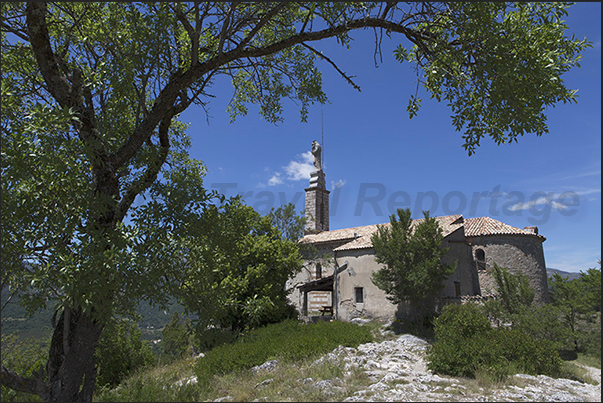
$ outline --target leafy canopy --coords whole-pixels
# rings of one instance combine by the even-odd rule
[[[590,268],[585,272],[580,271],[580,277],[576,279],[571,280],[567,277],[562,277],[559,273],[555,273],[549,279],[549,290],[551,302],[559,309],[564,323],[570,330],[575,350],[579,349],[579,330],[578,328],[579,320],[597,311],[597,309],[600,313],[601,297],[601,269]],[[599,327],[600,325],[600,314],[599,316]]]
[[[566,26],[563,19],[567,14],[568,3],[453,2],[446,5],[447,11],[437,13],[428,21],[417,21],[414,27],[417,36],[410,51],[400,44],[394,52],[397,60],[415,63],[422,72],[419,79],[432,98],[447,102],[452,112],[452,123],[457,131],[463,131],[464,147],[470,155],[476,152],[482,138],[488,136],[498,144],[514,142],[526,133],[535,133],[538,137],[548,132],[545,110],[559,103],[576,102],[576,90],[567,89],[561,76],[574,67],[578,67],[582,51],[591,45],[587,41],[565,36]],[[416,95],[411,97],[407,109],[411,117],[417,113],[422,99]]]
[[[456,270],[456,264],[444,264],[442,260],[449,248],[442,248],[442,242],[444,237],[438,223],[435,218],[429,216],[429,211],[423,211],[424,219],[413,221],[411,217],[411,210],[407,209],[397,209],[397,217],[393,213],[390,217],[390,224],[379,226],[376,233],[371,238],[377,263],[387,265],[372,274],[372,280],[375,285],[387,293],[387,297],[392,303],[397,304],[408,302],[417,314],[416,319],[420,327],[427,307],[431,305],[445,286],[444,280]]]
[[[417,66],[417,79],[434,98],[449,103],[455,128],[463,132],[464,146],[471,155],[485,135],[499,143],[514,141],[524,133],[547,133],[545,108],[560,102],[574,102],[577,94],[563,85],[562,74],[575,67],[588,42],[566,37],[563,18],[569,5],[562,3],[384,3],[380,2],[302,3],[247,3],[1,2],[1,126],[2,224],[2,286],[24,294],[22,299],[32,312],[46,305],[47,301],[58,301],[58,318],[71,326],[56,326],[49,358],[56,365],[45,381],[3,375],[3,383],[42,394],[46,400],[91,400],[94,380],[93,349],[104,325],[116,314],[131,312],[141,298],[163,305],[179,286],[189,286],[208,300],[225,290],[226,307],[236,307],[233,318],[263,318],[268,304],[254,302],[254,295],[278,295],[267,287],[268,268],[275,270],[279,285],[295,264],[285,263],[285,246],[275,246],[270,239],[276,237],[262,220],[252,219],[245,209],[232,208],[244,219],[226,236],[213,240],[196,225],[197,217],[224,201],[203,188],[204,165],[188,157],[189,138],[178,116],[192,105],[206,111],[213,97],[212,88],[223,78],[232,84],[233,95],[228,108],[232,119],[248,112],[249,105],[258,105],[260,113],[268,122],[280,122],[285,98],[298,103],[302,122],[311,104],[327,102],[317,61],[324,61],[357,89],[350,76],[317,47],[322,39],[335,38],[344,46],[352,46],[349,32],[369,28],[411,44],[409,51],[400,46],[394,55]],[[254,250],[247,232],[243,241],[225,246],[221,243],[247,224],[261,246]],[[411,99],[409,114],[415,115],[420,101],[418,91]],[[210,258],[207,245],[220,244],[220,253]],[[200,277],[179,277],[184,269]],[[244,273],[242,283],[235,275],[239,269]],[[206,266],[195,265],[198,254]]]
[[[171,281],[176,285],[176,292],[186,308],[199,314],[201,331],[210,325],[240,330],[277,322],[295,314],[287,299],[286,282],[301,269],[302,263],[298,246],[295,242],[284,238],[280,230],[273,225],[273,217],[263,216],[236,198],[219,207],[213,206],[195,220],[189,220],[191,230],[182,240],[185,247],[179,268]]]

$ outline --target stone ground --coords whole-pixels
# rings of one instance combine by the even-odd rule
[[[354,348],[340,346],[314,362],[313,366],[331,360],[345,364],[344,379],[321,380],[316,382],[311,378],[300,380],[305,385],[310,384],[326,392],[346,389],[345,378],[355,368],[360,368],[373,382],[366,389],[358,391],[343,401],[350,402],[399,402],[408,401],[419,402],[462,401],[471,402],[601,402],[601,369],[583,366],[599,384],[593,385],[567,379],[557,379],[542,375],[536,376],[521,374],[515,375],[513,381],[508,384],[486,390],[480,387],[476,381],[437,375],[428,370],[424,358],[427,342],[412,335],[406,334],[381,342],[367,343]],[[265,370],[269,372],[276,366],[277,361],[269,361],[261,366],[255,367],[254,371]],[[225,396],[214,401],[231,401],[231,396]],[[254,401],[265,401],[264,397]]]
[[[517,385],[509,385],[487,391],[477,386],[475,382],[470,383],[461,379],[436,375],[429,371],[423,358],[427,342],[412,335],[402,335],[394,340],[360,345],[357,349],[340,347],[318,360],[332,360],[343,359],[348,370],[357,365],[374,381],[366,390],[358,391],[352,396],[344,400],[353,402],[376,401],[505,401],[531,402],[535,401],[550,402],[601,402],[600,369],[588,368],[593,378],[599,382],[597,386],[566,379],[556,379],[545,376],[515,375]]]

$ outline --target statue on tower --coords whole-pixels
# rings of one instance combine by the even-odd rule
[[[315,140],[312,143],[312,148],[311,152],[314,158],[313,164],[316,171],[322,171],[321,158],[321,147],[319,143]]]

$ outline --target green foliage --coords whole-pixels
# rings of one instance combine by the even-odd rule
[[[602,261],[599,258],[598,262],[599,264],[599,268],[590,268],[585,272],[580,271],[580,276],[579,280],[582,284],[584,288],[584,291],[591,306],[591,310],[599,312],[601,311],[601,270],[600,266]]]
[[[368,328],[345,322],[318,322],[314,324],[304,324],[295,320],[288,320],[280,323],[256,329],[247,333],[232,344],[224,344],[209,351],[202,360],[198,360],[195,366],[195,373],[201,383],[209,382],[213,375],[248,369],[272,359],[277,359],[291,362],[316,356],[330,351],[340,345],[351,347],[372,341],[372,334]]]
[[[225,328],[210,327],[201,331],[199,330],[193,332],[192,339],[193,346],[200,352],[206,352],[220,345],[224,344],[233,343],[239,336],[240,332]]]
[[[464,130],[464,148],[472,155],[483,137],[488,136],[498,144],[514,142],[526,133],[534,133],[538,136],[548,132],[545,110],[559,102],[576,102],[576,91],[565,87],[561,75],[579,65],[582,51],[591,45],[587,41],[566,36],[564,18],[567,14],[568,3],[455,2],[448,4],[448,11],[439,14],[437,21],[420,21],[414,26],[429,36],[429,40],[416,44],[410,51],[400,45],[395,52],[396,59],[418,64],[423,73],[420,79],[432,98],[446,101],[452,110],[452,122],[457,131]],[[421,99],[411,98],[408,109],[411,118],[416,114]]]
[[[517,372],[533,374],[557,375],[561,368],[561,359],[558,354],[554,343],[548,340],[540,339],[519,329],[502,327],[493,328],[482,309],[472,304],[448,305],[443,308],[441,316],[435,320],[436,341],[429,347],[427,356],[428,368],[435,372],[455,376],[474,377],[479,373],[484,373],[494,380],[500,380]]]
[[[535,292],[529,283],[528,277],[522,273],[512,274],[506,268],[502,268],[495,264],[493,274],[496,285],[496,293],[498,301],[500,301],[504,310],[511,315],[519,312],[522,308],[531,306],[534,298]]]
[[[511,317],[513,328],[522,333],[531,335],[538,340],[547,340],[554,344],[557,349],[561,350],[565,348],[571,339],[571,333],[568,328],[560,319],[561,315],[559,308],[551,304],[542,304],[544,305],[534,306],[529,309],[524,309],[519,313]]]
[[[1,291],[1,303],[3,307],[1,318],[2,335],[15,334],[24,339],[29,338],[40,340],[48,338],[52,335],[52,318],[54,310],[51,304],[44,310],[40,310],[32,314],[27,312],[26,308],[20,303],[21,299],[19,293],[15,293],[15,295],[11,296],[7,286]]]
[[[496,300],[488,300],[484,306],[484,311],[491,320],[501,326],[506,325],[510,326],[515,330],[534,337],[537,340],[545,340],[552,343],[559,350],[564,349],[571,338],[569,330],[560,319],[562,312],[557,306],[550,304],[537,305],[533,303],[535,293],[529,282],[528,277],[522,273],[513,274],[508,269],[494,264],[494,272]]]
[[[189,320],[185,323],[181,323],[179,312],[175,312],[172,316],[170,321],[164,328],[162,332],[161,353],[162,358],[167,358],[171,360],[182,357],[187,351],[191,343],[189,342],[191,329]]]
[[[48,345],[51,343],[49,339],[42,340],[29,338],[22,338],[14,334],[8,335],[3,333],[1,337],[0,355],[1,359],[1,364],[19,374],[23,374],[26,376],[32,376],[34,372],[39,370],[45,367],[48,355]],[[2,385],[0,391],[0,401],[4,402],[17,401],[43,401],[38,396],[16,391],[9,389]]]
[[[377,262],[387,266],[375,272],[372,276],[373,283],[387,293],[387,298],[394,304],[409,302],[413,310],[416,314],[415,319],[422,331],[423,318],[445,285],[444,279],[455,271],[456,265],[443,264],[441,260],[447,252],[449,248],[442,248],[442,230],[435,219],[429,216],[429,212],[423,212],[424,219],[413,225],[410,209],[397,209],[398,218],[393,213],[390,217],[390,226],[380,226],[375,234],[371,238]]]
[[[533,301],[535,292],[529,283],[528,277],[522,273],[513,274],[506,268],[494,264],[493,275],[495,282],[495,287],[496,299],[488,301],[485,305],[486,310],[490,318],[499,322],[508,322],[513,323],[533,308]]]
[[[579,329],[579,321],[589,317],[598,310],[600,313],[601,293],[601,273],[600,269],[592,268],[585,272],[580,272],[580,277],[576,279],[570,280],[556,273],[549,279],[549,292],[551,301],[560,311],[564,322],[570,329],[575,352],[580,349],[579,339],[589,340],[588,336],[583,334]],[[600,341],[598,352],[600,356]],[[600,314],[599,316],[599,329],[600,327]],[[587,344],[593,344],[590,340]]]
[[[97,385],[104,386],[114,387],[118,385],[128,376],[140,369],[153,365],[156,361],[149,342],[141,339],[141,332],[136,323],[126,319],[117,319],[108,326],[103,333],[98,343],[95,354],[95,359],[98,366]]]
[[[272,218],[258,213],[235,198],[218,207],[209,209],[200,216],[189,221],[188,226],[192,230],[182,238],[187,250],[186,263],[181,265],[181,273],[174,279],[181,282],[179,295],[181,301],[190,311],[199,313],[198,332],[202,332],[209,327],[230,328],[235,331],[260,326],[296,316],[295,310],[287,299],[286,281],[300,270],[302,264],[299,249],[295,242],[282,238],[282,232],[272,224]]]
[[[277,208],[272,208],[268,215],[272,220],[272,225],[277,228],[281,232],[283,239],[295,242],[304,235],[305,217],[296,213],[295,206],[292,202]]]
[[[327,102],[315,60],[324,56],[310,45],[314,41],[333,37],[345,47],[351,44],[349,31],[373,27],[403,34],[417,46],[409,52],[399,49],[395,56],[415,62],[425,75],[419,79],[435,98],[446,100],[452,108],[454,127],[465,132],[465,145],[470,155],[485,134],[498,143],[515,140],[528,131],[539,135],[547,131],[544,107],[575,100],[575,92],[566,88],[560,76],[575,66],[588,42],[564,37],[566,3],[419,3],[410,6],[373,3],[207,3],[188,6],[182,3],[68,2],[64,3],[2,2],[2,77],[1,234],[3,274],[2,285],[22,293],[22,302],[31,313],[53,303],[92,316],[100,328],[116,315],[133,312],[141,299],[158,305],[167,304],[172,294],[195,295],[197,300],[184,302],[203,317],[236,327],[274,322],[288,315],[281,285],[298,267],[294,247],[282,241],[281,234],[268,228],[269,219],[256,219],[243,210],[219,216],[217,228],[227,229],[223,237],[212,228],[215,221],[197,218],[210,216],[214,195],[203,188],[204,166],[188,157],[190,141],[178,116],[192,105],[206,107],[213,97],[207,90],[222,76],[231,79],[234,94],[228,108],[232,118],[247,113],[249,104],[258,104],[260,113],[268,122],[280,122],[285,98],[298,102],[301,120],[306,120],[309,104]],[[408,111],[415,114],[421,99],[414,97]],[[96,340],[73,340],[74,345],[83,346]]]

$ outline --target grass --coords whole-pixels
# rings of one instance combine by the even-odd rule
[[[360,366],[345,371],[343,362],[339,360],[316,360],[340,344],[356,347],[359,343],[373,340],[379,342],[397,337],[394,332],[384,333],[380,330],[387,330],[382,323],[375,321],[360,326],[349,323],[323,321],[314,324],[284,323],[269,326],[246,334],[235,343],[221,346],[208,352],[205,357],[198,360],[188,358],[136,373],[116,388],[99,390],[94,397],[94,401],[180,401],[185,402],[222,400],[227,401],[342,401],[360,391],[367,391],[361,397],[368,400],[373,392],[367,389],[374,382]],[[435,391],[453,395],[478,396],[491,394],[495,390],[509,386],[527,387],[532,384],[530,379],[510,376],[503,379],[495,379],[487,372],[476,374],[476,379],[456,378],[458,386],[448,388],[449,384],[445,382]],[[564,361],[560,377],[596,384],[586,370],[576,364],[582,364],[600,368],[600,361],[591,355],[579,354],[576,360]],[[235,366],[225,371],[199,372],[199,364],[206,361],[219,362],[223,359],[244,362],[243,366]],[[252,371],[251,366],[261,364],[271,359],[277,359],[278,363],[273,371]],[[207,373],[207,377],[186,385],[186,381]],[[396,383],[405,384],[407,380],[389,382],[390,387],[395,387]],[[248,357],[239,357],[246,351],[254,352]],[[365,339],[367,332],[372,334],[372,339]]]
[[[369,329],[351,323],[341,322],[320,322],[309,324],[304,324],[295,320],[289,320],[254,330],[242,336],[234,343],[221,345],[211,350],[196,364],[195,373],[199,379],[200,383],[207,383],[214,374],[223,374],[248,369],[273,359],[277,359],[282,362],[294,362],[307,357],[316,357],[331,351],[340,345],[354,347],[359,344],[372,341],[373,337]]]
[[[317,365],[313,359],[306,359],[291,363],[279,363],[273,371],[256,373],[249,370],[243,370],[213,377],[207,386],[196,384],[176,384],[180,380],[186,380],[193,376],[193,359],[184,359],[171,364],[135,374],[118,387],[112,390],[106,389],[98,392],[93,401],[121,402],[130,401],[177,401],[186,402],[214,400],[228,397],[228,401],[252,401],[256,399],[267,401],[306,401],[310,402],[331,401],[340,401],[369,386],[372,382],[359,367],[345,373],[342,362],[323,360]]]
[[[601,359],[591,355],[581,354],[583,353],[578,353],[578,357],[575,361],[581,364],[596,368],[601,369]]]
[[[316,362],[317,358],[341,345],[355,347],[361,343],[372,341],[379,325],[363,326],[342,322],[321,322],[306,325],[287,321],[247,333],[236,342],[216,347],[199,360],[188,358],[134,374],[115,389],[102,389],[96,393],[94,401],[206,401],[231,396],[226,400],[237,401],[250,401],[261,398],[268,401],[341,401],[358,390],[369,385],[370,381],[360,368],[344,371],[342,362],[329,360]],[[278,363],[275,370],[269,372],[261,371],[251,371],[252,366],[261,364],[271,359],[277,359]],[[197,382],[188,384],[179,381],[191,379],[196,376]]]

